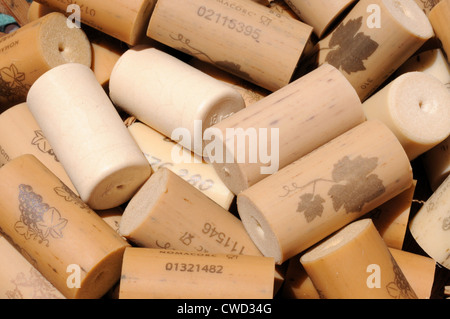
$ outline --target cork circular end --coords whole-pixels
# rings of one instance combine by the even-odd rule
[[[412,139],[427,145],[434,145],[439,143],[445,139],[450,133],[450,94],[445,85],[433,76],[422,72],[408,72],[397,78],[394,82],[389,96],[392,116],[398,123],[405,135]]]
[[[259,211],[249,198],[243,194],[240,194],[237,199],[238,213],[247,232],[257,247],[264,256],[274,258],[276,264],[282,264],[282,253],[279,241],[263,214]]]
[[[169,170],[165,168],[160,168],[149,178],[128,203],[123,213],[119,226],[119,234],[133,241],[132,235],[142,224],[152,211],[152,207],[156,204],[161,195],[167,191],[166,187],[169,176]]]
[[[39,36],[43,55],[50,68],[52,68],[65,63],[70,63],[70,62],[82,64],[90,67],[92,62],[92,51],[90,42],[82,29],[76,28],[70,28],[67,24],[67,18],[62,14],[58,12],[54,12],[47,15],[45,21],[42,25]]]
[[[370,227],[372,223],[372,219],[363,219],[358,221],[351,223],[338,231],[333,235],[316,246],[312,248],[307,252],[299,259],[302,264],[313,262],[333,253],[350,242],[361,233]]]
[[[383,0],[384,5],[392,16],[394,18],[407,30],[415,35],[420,38],[429,39],[434,35],[434,32],[430,22],[426,15],[414,1],[406,0]]]

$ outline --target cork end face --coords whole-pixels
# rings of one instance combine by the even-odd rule
[[[384,5],[394,18],[406,29],[414,34],[419,38],[428,39],[434,36],[434,32],[430,22],[426,15],[414,1],[406,0],[383,0]]]
[[[352,223],[343,228],[330,237],[307,252],[299,259],[302,264],[313,262],[333,253],[350,242],[362,232],[369,228],[372,223],[372,219],[363,219]]]
[[[132,238],[132,235],[148,216],[152,212],[152,208],[157,202],[161,195],[168,191],[166,186],[168,182],[170,171],[165,168],[160,168],[152,175],[133,197],[127,205],[122,216],[119,227],[119,234],[127,238]]]
[[[237,197],[238,213],[247,232],[257,247],[264,256],[274,258],[275,264],[280,264],[284,261],[282,255],[281,249],[279,241],[263,214],[254,206],[249,198],[242,194]]]
[[[70,63],[70,62],[82,64],[90,67],[92,62],[92,49],[89,41],[85,33],[81,29],[68,27],[66,17],[62,14],[57,12],[53,12],[44,17],[47,19],[43,24],[39,35],[40,39],[42,53],[49,67],[52,68],[65,63]]]
[[[398,121],[403,130],[405,135],[424,144],[436,145],[445,139],[450,133],[450,94],[445,85],[433,76],[422,72],[408,72],[397,78],[394,82],[390,96],[391,102],[389,105],[393,106],[390,111],[393,115],[393,118]]]

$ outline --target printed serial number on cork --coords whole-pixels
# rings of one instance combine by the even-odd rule
[[[223,265],[207,264],[203,264],[181,263],[175,263],[169,262],[165,264],[165,270],[167,271],[184,272],[194,272],[198,273],[202,272],[206,273],[221,274],[223,273]]]

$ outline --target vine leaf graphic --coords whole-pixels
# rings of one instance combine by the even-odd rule
[[[42,221],[38,223],[39,228],[41,229],[44,237],[50,236],[54,238],[63,238],[62,230],[66,225],[68,221],[67,219],[61,218],[59,211],[54,208],[50,208],[49,210],[44,213],[42,217]]]
[[[376,198],[385,192],[385,188],[382,182],[376,174],[370,174],[377,166],[378,158],[363,158],[359,156],[352,161],[346,156],[335,164],[332,174],[332,179],[337,183],[330,188],[328,195],[332,198],[333,206],[336,212],[344,206],[347,213],[356,212],[361,212],[365,204]]]
[[[3,80],[7,83],[10,88],[14,88],[22,85],[22,81],[24,81],[25,77],[24,73],[18,71],[17,67],[13,64],[12,63],[10,67],[5,67],[0,70],[0,75]]]
[[[332,50],[327,55],[325,59],[328,63],[344,71],[349,74],[360,71],[366,70],[363,61],[369,58],[375,51],[378,47],[378,43],[373,40],[362,32],[358,32],[362,25],[362,17],[356,19],[350,20],[346,23],[340,24],[333,33],[329,42],[329,46]]]
[[[324,210],[323,202],[324,204],[325,200],[319,195],[315,195],[311,193],[307,193],[300,196],[301,201],[300,202],[297,209],[297,212],[304,212],[305,217],[308,223],[309,222],[313,221],[316,217],[320,217]]]

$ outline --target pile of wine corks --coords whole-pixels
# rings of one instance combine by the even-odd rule
[[[450,46],[448,24],[450,1],[392,0],[275,0],[198,0],[78,1],[71,5],[59,0],[36,0],[29,5],[28,20],[19,29],[0,38],[0,298],[51,299],[437,299],[447,298],[450,281]]]

